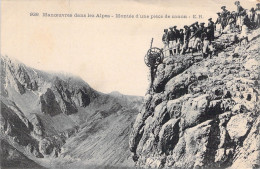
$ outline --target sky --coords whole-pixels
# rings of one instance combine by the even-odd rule
[[[175,25],[179,28],[186,24],[190,24],[196,21],[202,22],[206,22],[209,17],[216,18],[216,12],[220,11],[220,6],[226,5],[228,10],[235,10],[234,0],[167,0],[163,1],[155,0],[103,0],[18,0],[2,0],[1,5],[1,54],[14,58],[31,67],[45,71],[70,73],[79,76],[95,89],[102,92],[107,93],[114,91],[118,91],[124,94],[143,96],[146,92],[149,83],[148,80],[149,70],[144,61],[144,57],[150,46],[151,39],[154,38],[153,47],[162,47],[161,37],[163,33],[163,29]],[[42,13],[48,13],[94,14],[103,14],[115,16],[115,14],[130,15],[164,15],[186,15],[192,17],[187,19],[169,18],[158,19],[142,18],[126,19],[120,18],[101,18],[75,17],[69,18],[47,17],[42,17]],[[255,6],[256,0],[240,0],[242,6],[248,9]],[[40,16],[30,16],[30,12],[38,12]],[[202,15],[201,19],[192,19],[193,15]]]

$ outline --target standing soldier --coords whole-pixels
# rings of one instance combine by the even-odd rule
[[[250,21],[247,15],[246,15],[244,19],[243,18],[242,29],[239,37],[240,39],[240,45],[241,43],[241,42],[244,38],[248,43],[248,35],[250,23]]]
[[[222,21],[221,19],[222,30],[224,30],[227,24],[227,20],[228,10],[226,10],[226,6],[222,6],[221,8],[222,10],[221,15]]]
[[[252,8],[251,7],[250,12],[249,18],[252,23],[254,22],[255,14],[255,10],[256,9]]]
[[[179,49],[181,55],[184,47],[184,34],[183,29],[180,29],[179,34]]]
[[[228,24],[230,25],[230,29],[232,33],[235,31],[235,25],[236,21],[235,16],[235,12],[234,11],[229,15]]]
[[[256,12],[255,17],[255,22],[256,28],[259,28],[260,26],[260,3],[256,4],[255,14]]]
[[[174,53],[179,54],[179,50],[180,40],[180,33],[178,29],[177,30],[177,26],[172,27],[174,28],[175,36],[174,51]]]
[[[185,54],[185,53],[188,48],[189,40],[191,32],[190,33],[190,29],[186,24],[184,27],[185,30],[184,35],[184,44],[182,49],[181,54]]]
[[[236,13],[237,12],[233,11],[231,13],[232,17],[232,18],[233,19],[229,20],[229,22],[231,25],[232,32],[235,32],[236,30]]]
[[[244,12],[244,8],[241,6],[239,1],[236,1],[235,4],[237,7],[237,23],[236,23],[240,31],[242,30],[243,18],[243,17],[245,13]]]
[[[212,55],[212,46],[211,41],[212,43],[211,38],[211,28],[209,27],[207,28],[205,28],[201,35],[201,39],[203,43],[203,48],[202,50],[203,58],[206,58],[209,54],[211,59]]]
[[[214,41],[215,38],[214,35],[215,32],[214,31],[215,26],[214,25],[214,21],[213,23],[212,18],[209,18],[208,21],[209,34],[212,35],[210,37],[211,39],[209,40]]]
[[[202,22],[201,24],[200,22],[200,26],[193,36],[195,36],[195,40],[193,48],[194,49],[200,50],[201,48],[200,43],[201,45],[201,36],[204,30],[204,24],[206,24]]]
[[[221,13],[219,12],[217,13],[218,17],[215,23],[215,30],[218,32],[219,36],[222,32],[222,25],[221,27],[222,20]]]
[[[164,45],[164,54],[166,57],[168,52],[167,51],[169,47],[168,36],[168,29],[164,29],[164,33],[162,37],[162,41]]]
[[[168,36],[169,48],[170,56],[173,56],[173,51],[172,50],[174,46],[175,34],[173,30],[173,27],[168,28],[171,30],[168,32]]]
[[[188,51],[189,53],[191,49],[192,56],[194,51],[193,47],[195,42],[195,38],[194,33],[195,35],[195,30],[194,26],[191,26],[190,29],[190,36],[188,40]]]

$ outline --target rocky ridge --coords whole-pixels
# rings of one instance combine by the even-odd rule
[[[142,109],[138,114],[131,133],[129,145],[135,162],[137,166],[147,168],[228,168],[256,168],[260,167],[259,156],[260,158],[259,144],[260,140],[259,131],[260,118],[259,113],[259,72],[260,68],[259,61],[259,57],[260,29],[252,31],[249,37],[250,42],[246,45],[240,46],[232,41],[234,34],[224,34],[217,40],[222,42],[218,47],[216,55],[211,58],[203,59],[199,56],[195,57],[194,61],[190,55],[163,58],[163,62],[157,68],[155,78],[153,84],[153,89],[148,89]]]

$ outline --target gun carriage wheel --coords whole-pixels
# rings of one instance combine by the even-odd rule
[[[145,64],[149,67],[153,66],[157,66],[161,63],[162,63],[164,55],[163,56],[163,51],[160,49],[156,47],[154,47],[150,48],[147,52],[147,53],[144,58]]]

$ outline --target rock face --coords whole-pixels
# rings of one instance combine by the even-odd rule
[[[148,168],[225,168],[229,167],[234,168],[256,168],[260,167],[259,156],[260,156],[259,145],[260,140],[259,131],[260,121],[259,110],[259,84],[260,80],[259,73],[260,69],[259,60],[259,39],[260,29],[253,31],[249,36],[250,42],[245,46],[239,46],[231,42],[227,45],[223,45],[217,55],[210,59],[203,59],[197,56],[193,61],[191,56],[177,56],[170,58],[165,58],[163,62],[157,68],[153,86],[146,94],[144,103],[142,109],[138,115],[131,131],[129,144],[133,159],[137,166]],[[228,35],[223,35],[220,39],[225,40]]]
[[[105,94],[99,92],[91,88],[88,84],[78,77],[61,74],[52,74],[30,68],[19,62],[6,56],[1,56],[1,95],[0,130],[1,134],[0,140],[9,145],[10,149],[4,149],[4,159],[8,159],[7,167],[18,167],[15,165],[24,163],[18,159],[27,161],[29,166],[35,166],[39,163],[45,167],[52,167],[68,165],[70,168],[74,168],[80,156],[81,163],[88,164],[91,160],[91,165],[122,165],[129,160],[130,154],[128,150],[129,134],[131,127],[142,103],[143,98],[138,96],[127,96],[119,93]],[[11,152],[20,158],[14,159],[14,166],[9,158]],[[105,158],[94,161],[100,157],[101,152],[107,153],[104,157],[110,154],[110,158]],[[95,154],[90,157],[85,155],[95,150]],[[97,141],[100,149],[94,149]],[[110,143],[108,146],[101,146]],[[82,147],[77,149],[78,145]]]

